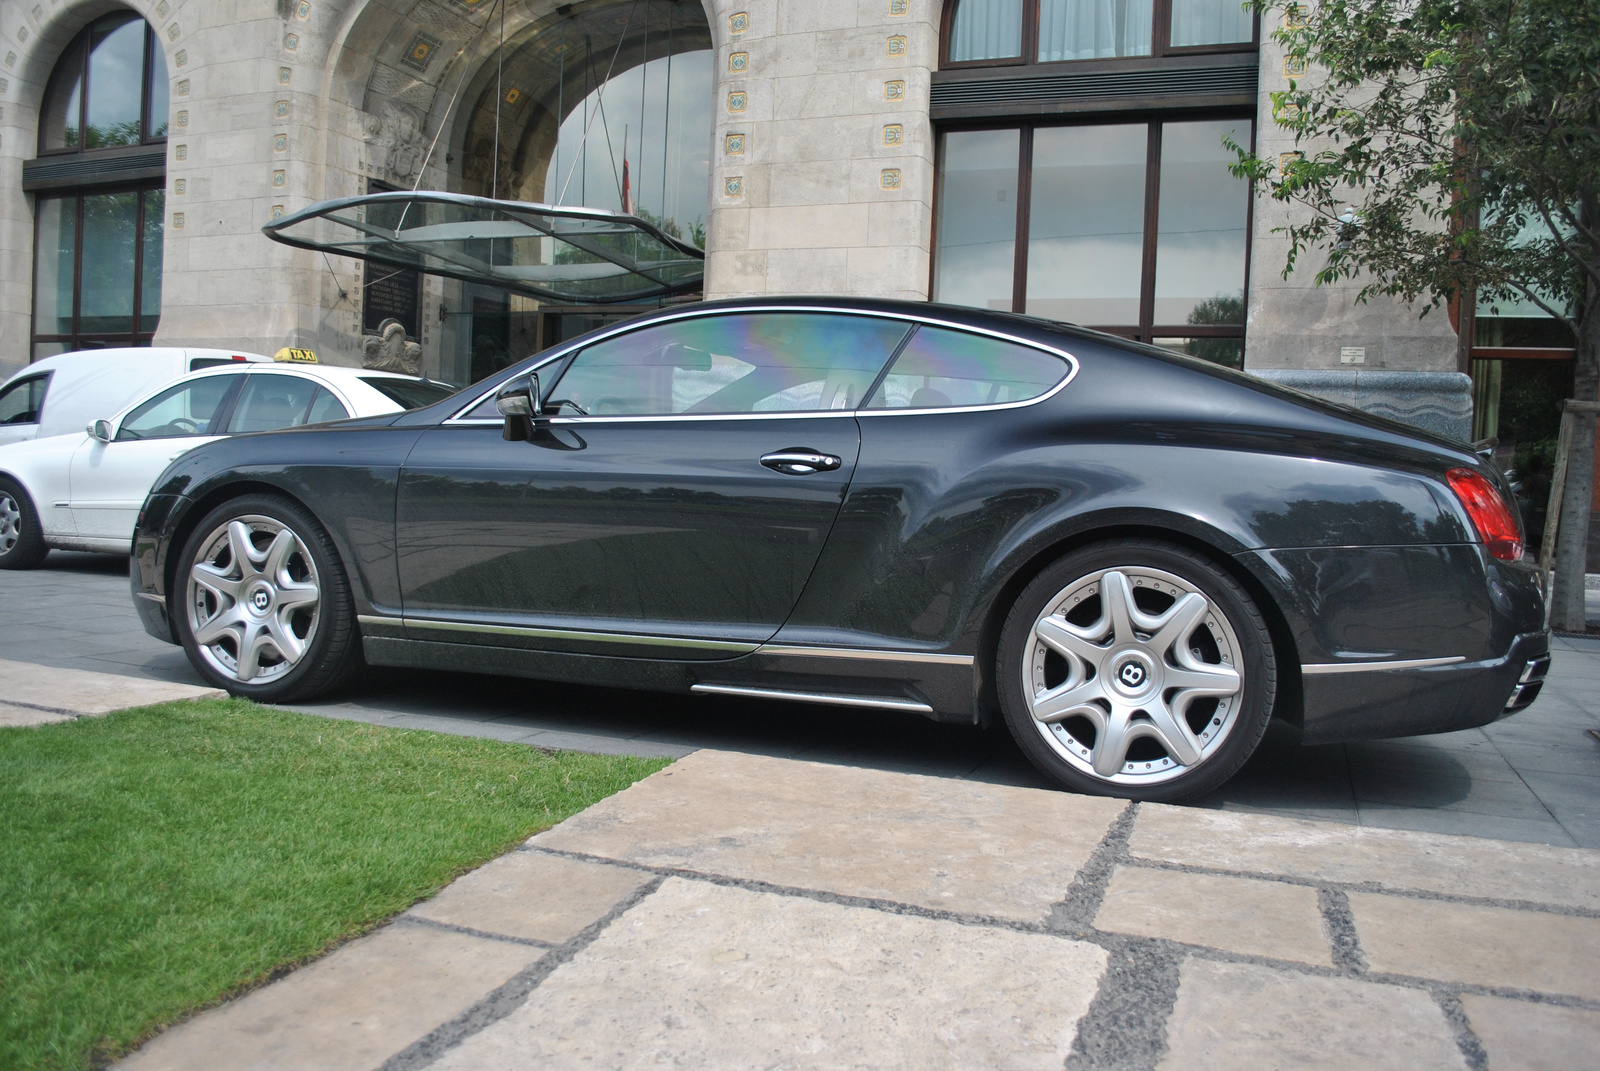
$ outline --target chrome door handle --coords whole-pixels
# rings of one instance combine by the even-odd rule
[[[841,465],[841,458],[804,448],[789,448],[764,455],[760,460],[762,465],[784,474],[800,476],[811,475],[818,472],[837,470]]]

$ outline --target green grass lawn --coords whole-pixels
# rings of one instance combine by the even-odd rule
[[[75,1068],[100,1064],[185,1012],[257,982],[383,920],[522,840],[668,764],[662,760],[542,752],[526,746],[327,720],[232,700],[165,704],[51,727],[0,730],[0,1069]]]

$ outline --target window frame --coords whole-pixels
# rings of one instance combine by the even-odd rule
[[[68,352],[86,348],[147,347],[151,345],[161,317],[159,309],[149,327],[144,324],[143,301],[147,192],[157,190],[163,193],[162,229],[165,246],[165,181],[146,181],[133,183],[117,183],[56,192],[42,192],[34,197],[34,241],[30,269],[33,301],[30,311],[30,362],[33,346],[42,343],[59,343],[68,345]],[[83,198],[127,192],[136,194],[133,282],[132,330],[123,332],[85,332],[81,330],[82,284],[84,225]],[[47,201],[69,199],[76,201],[73,242],[72,327],[70,332],[39,332],[38,306],[41,293],[38,272],[41,216]]]
[[[1252,39],[1248,42],[1230,42],[1222,44],[1174,47],[1170,44],[1171,34],[1172,0],[1153,0],[1151,49],[1148,55],[1055,61],[1038,60],[1040,9],[1040,0],[1017,0],[1022,6],[1021,56],[953,62],[949,55],[954,17],[957,7],[965,0],[946,0],[940,23],[939,70],[960,70],[997,67],[1036,67],[1041,74],[1084,63],[1138,62],[1173,57],[1259,51],[1261,34],[1260,13],[1252,14]]]
[[[36,382],[42,382],[42,395],[33,421],[0,422],[0,427],[20,427],[39,424],[42,420],[49,397],[49,385],[55,369],[49,369],[42,372],[22,376],[0,387],[0,398],[15,390],[26,389]]]
[[[46,132],[42,120],[36,138],[36,154],[38,158],[96,154],[132,150],[168,142],[169,134],[152,135],[152,119],[154,60],[160,56],[163,76],[166,72],[165,55],[161,50],[154,26],[137,12],[124,9],[111,12],[92,21],[59,53],[63,59],[71,58],[74,50],[78,50],[79,76],[81,82],[78,106],[79,143],[76,147],[43,148]],[[136,146],[110,146],[92,149],[87,147],[87,111],[90,92],[89,79],[93,34],[106,23],[116,21],[120,24],[138,20],[145,28],[141,81],[140,124],[140,140]],[[59,61],[47,79],[45,93],[47,99],[51,87],[63,71]]]
[[[1062,116],[1023,116],[942,123],[937,126],[934,164],[935,184],[930,235],[928,294],[934,296],[940,247],[938,229],[945,194],[943,176],[946,134],[983,130],[1019,130],[1014,247],[1011,312],[1025,315],[1029,236],[1032,200],[1032,164],[1034,132],[1041,128],[1144,124],[1147,138],[1138,324],[1130,325],[1081,324],[1075,325],[1153,345],[1163,338],[1245,338],[1246,325],[1157,324],[1153,322],[1159,235],[1160,176],[1163,129],[1168,122],[1212,121],[1234,119],[1249,123],[1251,151],[1256,143],[1256,116],[1241,109],[1225,108],[1177,112],[1166,110]],[[1244,273],[1241,283],[1247,303],[1250,285],[1254,197],[1246,192]]]

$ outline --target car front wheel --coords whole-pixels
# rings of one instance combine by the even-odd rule
[[[202,520],[185,546],[171,597],[181,601],[172,615],[185,651],[200,674],[235,695],[263,701],[308,699],[342,685],[361,665],[352,601],[341,562],[328,536],[314,518],[296,504],[271,496],[246,496],[221,505]]]
[[[1238,582],[1201,555],[1185,547],[1152,540],[1128,539],[1085,547],[1051,564],[1023,590],[1003,626],[998,652],[997,682],[1004,719],[1021,748],[1040,770],[1074,791],[1153,801],[1169,801],[1208,792],[1232,776],[1257,747],[1271,714],[1277,684],[1272,641],[1261,613]]]

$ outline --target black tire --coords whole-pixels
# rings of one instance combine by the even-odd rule
[[[31,498],[21,486],[8,477],[0,477],[0,569],[22,570],[35,568],[44,561],[50,549],[45,542],[37,511]]]
[[[364,666],[348,578],[334,545],[321,524],[300,505],[279,496],[254,494],[236,498],[215,508],[198,523],[183,547],[169,596],[174,630],[192,664],[204,678],[233,695],[263,702],[305,701],[350,683]],[[249,570],[236,565],[231,522],[239,521],[251,542]],[[220,628],[234,611],[242,622],[238,631],[206,636],[214,642],[203,644],[196,640],[196,628]],[[278,570],[271,576],[261,568],[273,566],[279,532],[291,533]],[[275,624],[286,646],[302,640],[299,656],[292,658],[282,652],[269,630]],[[236,598],[209,586],[232,584],[225,572],[240,572]],[[311,585],[318,590],[314,606],[289,605]],[[196,567],[204,561],[209,566],[209,581],[195,581]],[[247,640],[254,657],[240,658],[240,640]],[[258,595],[266,605],[260,613],[251,608]],[[253,555],[262,553],[264,562],[255,565]]]
[[[1271,717],[1277,685],[1275,655],[1266,622],[1244,587],[1204,555],[1180,545],[1142,537],[1098,543],[1072,552],[1047,567],[1024,588],[1004,621],[996,656],[996,681],[1003,718],[1019,746],[1038,769],[1071,791],[1166,803],[1209,792],[1230,778],[1255,751]],[[1131,599],[1133,610],[1119,635],[1114,608]]]

